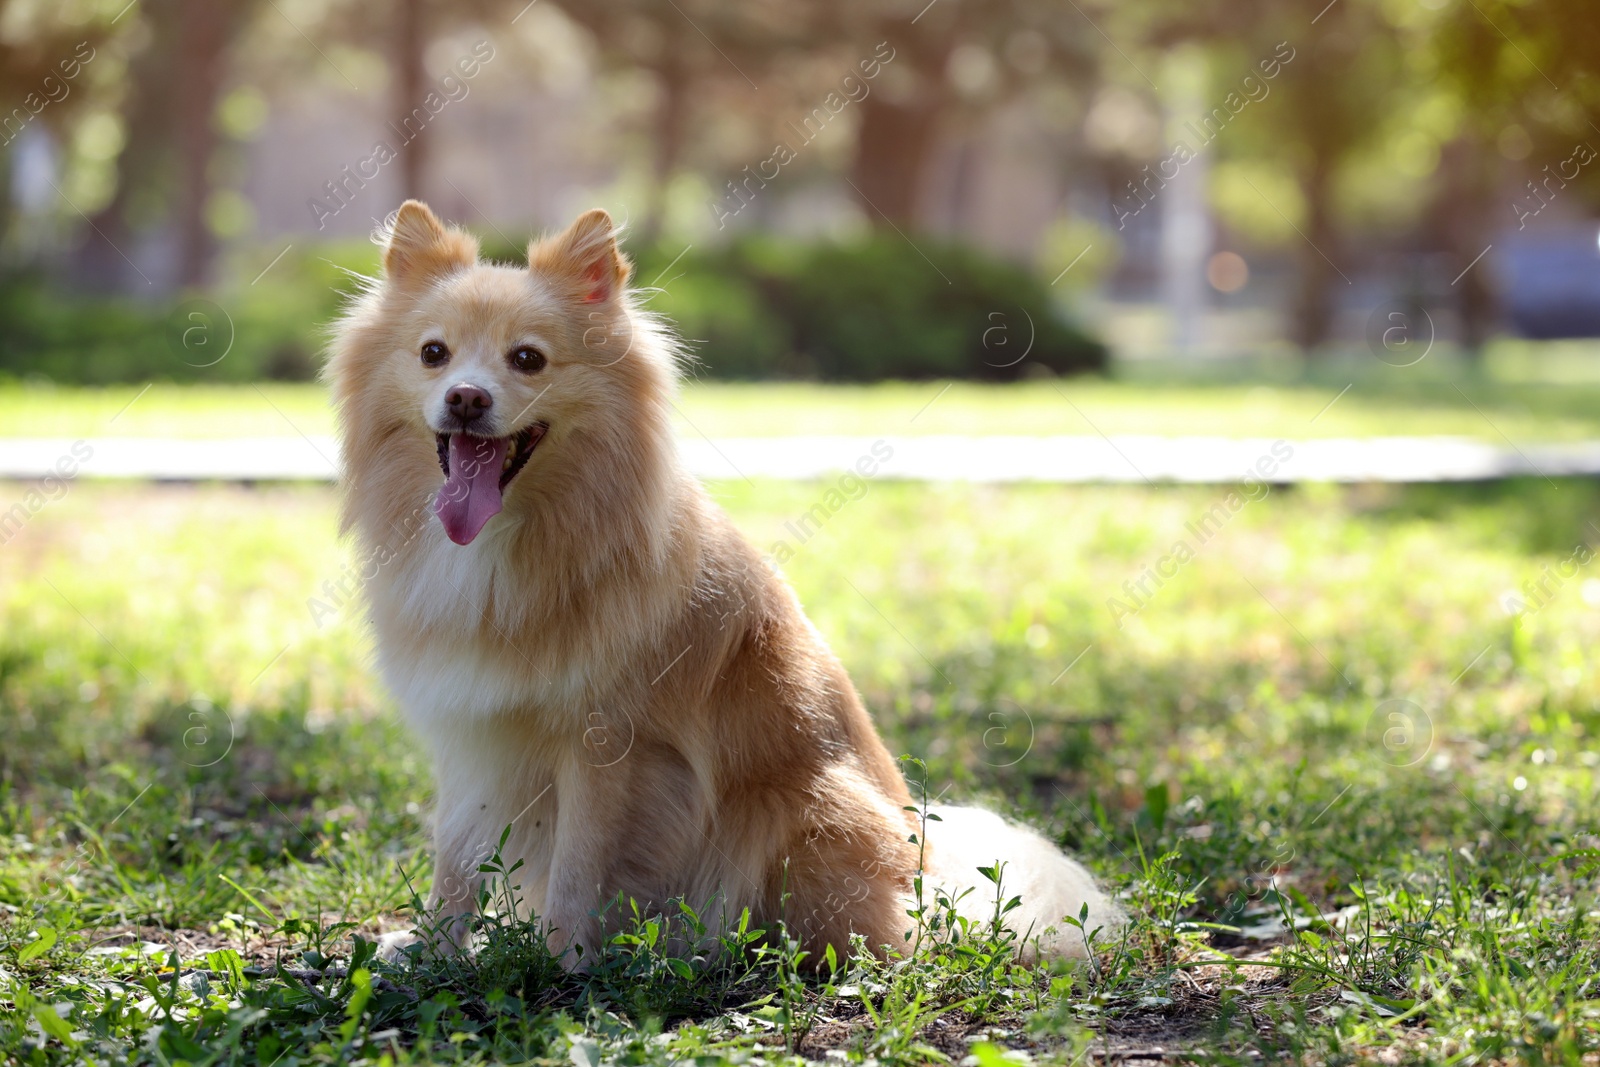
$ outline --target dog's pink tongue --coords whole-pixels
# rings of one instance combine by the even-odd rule
[[[474,540],[488,520],[502,510],[502,493],[499,481],[509,441],[504,438],[492,439],[456,434],[449,437],[449,475],[435,500],[435,510],[451,540],[463,546]]]

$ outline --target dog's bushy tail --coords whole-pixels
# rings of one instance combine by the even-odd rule
[[[1005,915],[1004,925],[1026,940],[1019,952],[1024,960],[1088,957],[1090,936],[1098,929],[1097,944],[1111,943],[1127,919],[1113,901],[1096,886],[1089,872],[1035,831],[1009,822],[992,811],[971,807],[934,806],[928,810],[940,818],[927,821],[925,903],[932,903],[935,887],[957,901],[957,911],[975,924],[987,924],[993,920],[996,888],[977,868],[1003,864],[1001,890],[1003,902],[1019,896],[1022,904]],[[1078,920],[1086,903],[1089,912],[1080,929],[1063,921],[1064,917]]]

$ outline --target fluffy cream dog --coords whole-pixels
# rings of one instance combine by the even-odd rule
[[[876,949],[906,945],[908,903],[919,859],[909,790],[842,668],[787,586],[680,465],[670,421],[679,352],[665,329],[636,305],[610,217],[590,210],[564,232],[531,244],[526,267],[480,263],[475,241],[408,200],[383,235],[383,271],[338,324],[327,373],[337,399],[344,456],[345,523],[381,565],[368,590],[382,675],[434,759],[437,780],[435,905],[459,940],[487,858],[509,825],[503,852],[532,908],[571,967],[603,940],[599,907],[622,893],[652,908],[678,896],[731,924],[746,907],[758,926],[785,920],[817,961],[828,944],[844,954],[854,932]],[[1087,903],[1091,927],[1116,925],[1119,916],[1082,869],[1040,837],[979,809],[941,808],[926,841],[929,884],[986,887],[968,898],[974,915],[985,914],[994,895],[975,868],[1004,860],[1006,889],[1025,901],[1008,921],[1055,956],[1084,953],[1078,931],[1046,932]]]

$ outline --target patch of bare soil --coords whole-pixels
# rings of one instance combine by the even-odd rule
[[[270,968],[280,959],[288,961],[291,944],[287,938],[276,937],[228,935],[192,929],[171,930],[159,927],[129,924],[83,932],[88,946],[99,948],[128,947],[148,943],[176,949],[181,960],[190,961],[200,958],[207,953],[227,949],[237,951],[247,966]]]

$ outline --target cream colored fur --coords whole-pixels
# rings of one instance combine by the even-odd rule
[[[842,953],[855,932],[876,949],[905,947],[907,901],[917,861],[908,789],[842,668],[781,578],[736,530],[679,462],[670,421],[679,358],[670,334],[635,302],[610,218],[597,210],[530,248],[528,265],[481,264],[474,241],[411,200],[383,234],[384,270],[337,325],[329,366],[345,454],[344,523],[382,563],[368,590],[381,674],[432,756],[437,780],[433,906],[457,920],[449,935],[459,940],[487,857],[508,825],[504,859],[517,862],[525,903],[550,926],[552,947],[593,953],[602,935],[595,908],[621,892],[651,908],[678,896],[732,922],[747,907],[759,926],[785,919],[817,960],[828,944]],[[928,864],[934,881],[985,886],[974,868],[1004,859],[1008,888],[1026,901],[1016,927],[1039,934],[1088,902],[1093,926],[1115,926],[1119,915],[1082,869],[1041,838],[978,809],[949,808],[929,829]],[[435,451],[450,388],[462,381],[491,391],[495,407],[482,433],[505,437],[536,420],[550,426],[525,468],[505,488],[502,511],[467,545],[453,544],[426,508],[444,480]],[[506,357],[516,346],[537,346],[549,362],[534,374],[512,368]],[[1082,940],[1072,930],[1044,941],[1049,955],[1082,955]],[[448,345],[448,365],[424,367],[418,350],[432,339]]]

